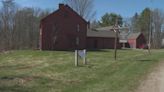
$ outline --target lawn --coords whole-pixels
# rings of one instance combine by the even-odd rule
[[[156,66],[160,60],[161,62],[163,57],[164,60],[164,50],[153,50],[150,56],[147,51],[141,50],[118,50],[118,58],[116,62],[113,58],[113,50],[88,51],[87,56],[88,65],[83,65],[81,60],[80,66],[75,68],[74,63],[74,52],[54,51],[34,51],[26,50],[24,51],[13,51],[0,54],[0,92],[133,92],[137,87],[146,74],[150,72],[152,68]]]

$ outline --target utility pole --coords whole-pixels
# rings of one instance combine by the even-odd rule
[[[152,27],[151,29],[152,26],[151,19],[152,21],[151,16],[151,10],[150,13],[150,18],[149,31],[149,39],[148,46],[148,50],[149,54],[151,54],[151,50],[150,52],[151,46],[151,33]]]
[[[152,35],[152,22],[153,20],[152,19],[153,15],[150,7],[150,18],[149,31],[149,36],[148,49],[149,54],[151,54],[151,50],[150,52],[151,49],[151,45]],[[152,3],[153,1],[154,0],[149,1]]]
[[[119,31],[118,24],[118,20],[117,18],[114,26],[115,38],[115,43],[114,50],[115,48],[114,55],[115,61],[117,58],[117,46],[118,34],[118,29]]]

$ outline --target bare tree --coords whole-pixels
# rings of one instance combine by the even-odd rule
[[[153,24],[152,25],[154,30],[153,31],[153,47],[156,48],[161,48],[162,36],[162,26],[164,22],[164,12],[162,10],[156,9],[153,11]]]
[[[0,40],[1,38],[0,45],[0,50],[20,49],[27,49],[38,48],[39,44],[39,29],[40,21],[41,19],[49,14],[49,11],[44,11],[38,8],[22,8],[18,7],[18,5],[13,1],[15,0],[1,0],[2,6],[0,10]]]
[[[64,2],[70,6],[72,8],[81,16],[85,19],[89,21],[93,20],[94,17],[96,13],[93,9],[94,8],[93,5],[94,7],[93,3],[94,5],[94,0],[64,0]]]
[[[31,48],[35,49],[39,47],[39,31],[40,19],[41,19],[45,16],[49,14],[49,13],[46,12],[48,11],[42,11],[41,9],[35,8],[21,8],[23,9],[19,9],[19,12],[18,10],[15,16],[15,27],[14,27],[16,32],[15,37],[16,40],[14,41],[18,44],[15,44],[16,49],[27,49]]]
[[[12,45],[13,33],[14,31],[13,30],[14,26],[13,28],[14,24],[14,16],[16,12],[17,9],[15,4],[14,1],[15,0],[5,0],[1,1],[2,3],[2,7],[0,11],[0,19],[2,26],[1,25],[2,31],[3,34],[1,36],[2,40],[1,38],[2,42],[1,42],[2,44],[3,49],[12,49]]]

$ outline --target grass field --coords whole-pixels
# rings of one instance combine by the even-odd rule
[[[56,51],[52,52],[46,51],[45,52],[39,51],[25,51],[13,51],[0,54],[0,92],[133,92],[139,84],[145,75],[160,61],[164,58],[164,50],[153,50],[150,56],[147,51],[139,50],[118,50],[118,58],[116,62],[113,58],[113,50],[89,51],[87,57],[88,65],[84,66],[81,61],[81,66],[77,67],[74,66],[74,53],[72,52]]]

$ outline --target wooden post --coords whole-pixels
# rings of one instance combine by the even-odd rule
[[[75,66],[78,66],[78,50],[75,50]]]
[[[39,48],[41,52],[42,50],[42,29],[40,25],[40,33],[39,37],[40,35],[39,44]]]
[[[151,54],[151,50],[150,52],[151,48],[151,33],[152,29],[152,25],[151,21],[152,23],[151,14],[150,12],[150,18],[149,31],[149,36],[148,41],[149,39],[148,44],[148,50],[149,54]]]
[[[117,58],[117,32],[116,30],[115,41],[115,52],[114,57],[116,61]]]
[[[86,49],[84,49],[83,52],[85,56],[83,58],[83,64],[86,65],[87,65],[86,58]]]
[[[115,61],[117,58],[117,46],[118,34],[118,19],[116,19],[116,23],[114,28],[115,34],[115,46],[114,47],[115,51],[114,55]]]

